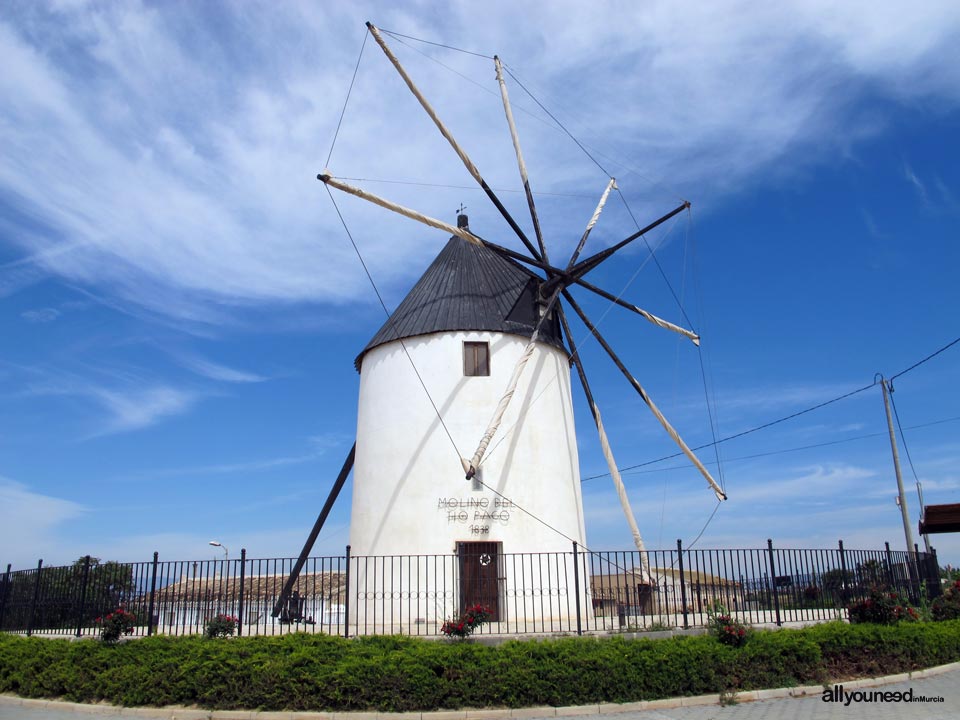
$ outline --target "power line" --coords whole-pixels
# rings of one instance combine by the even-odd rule
[[[693,452],[718,444],[730,441],[773,426],[795,418],[847,398],[874,387],[876,382],[872,383],[832,399],[783,417],[720,439],[713,443],[708,443],[692,448]],[[623,472],[650,465],[680,456],[684,453],[678,452],[656,459],[619,469]],[[604,473],[581,479],[585,481],[607,476],[610,473]]]
[[[724,459],[725,463],[754,459],[831,446],[883,436],[887,436],[888,432],[876,432],[842,439],[771,451]],[[644,470],[636,470],[627,472],[623,474],[648,474],[689,469],[689,465],[677,465],[669,467]],[[953,417],[916,425],[907,427],[906,429],[918,429],[926,427],[960,420],[960,416]],[[602,476],[592,476],[588,479]],[[715,461],[707,464],[716,464]]]
[[[916,482],[919,486],[919,479],[913,463],[903,430],[896,407],[892,391],[889,395],[890,402],[897,425],[902,443],[912,472]]]
[[[892,376],[889,380],[890,384],[896,378],[905,374],[922,365],[956,344],[960,342],[960,336],[929,355],[902,371]]]

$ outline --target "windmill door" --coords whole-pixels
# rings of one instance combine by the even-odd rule
[[[458,548],[460,579],[460,607],[464,608],[478,604],[485,606],[492,612],[491,620],[500,621],[499,569],[500,565],[501,542],[459,542]]]

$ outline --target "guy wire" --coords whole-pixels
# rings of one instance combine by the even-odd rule
[[[360,51],[354,71],[337,125],[327,158],[326,162],[324,167],[328,168],[341,126],[352,92],[362,58],[368,35],[368,31],[364,30],[364,37]]]
[[[344,229],[350,241],[382,308],[390,321],[391,315],[351,233],[328,186],[324,185]],[[409,362],[435,413],[440,424],[457,454],[459,460],[462,456],[457,445],[445,423],[441,414],[402,338],[398,340]]]

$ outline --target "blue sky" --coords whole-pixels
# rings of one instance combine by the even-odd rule
[[[596,250],[633,232],[632,211],[642,225],[688,199],[693,207],[651,237],[666,277],[703,341],[703,362],[720,438],[764,424],[899,372],[960,335],[957,224],[960,213],[960,66],[955,61],[960,21],[957,3],[844,3],[667,3],[98,3],[6,2],[0,22],[0,562],[62,564],[84,554],[123,560],[210,558],[212,538],[257,557],[296,555],[354,438],[358,381],[352,361],[385,317],[316,174],[324,168],[368,19],[382,28],[488,54],[496,53],[617,179],[627,204],[613,198],[587,247]],[[719,446],[728,497],[698,540],[701,547],[834,546],[904,545],[879,385],[820,410]],[[517,248],[518,244],[415,103],[378,49],[368,42],[329,166],[333,173],[450,222],[463,202],[475,232]],[[523,227],[529,225],[490,61],[428,45],[389,41]],[[587,310],[691,446],[711,440],[699,355],[691,344],[581,292]],[[515,84],[511,94],[548,245],[557,258],[572,250],[607,178]],[[894,398],[927,503],[959,501],[960,344],[896,380]],[[624,474],[642,531],[651,549],[694,540],[714,510],[715,497],[688,463],[674,459]],[[397,303],[445,242],[445,235],[342,196],[337,202],[389,307]],[[576,330],[620,466],[638,466],[676,450],[597,346]],[[589,414],[578,396],[577,419],[589,545],[628,549],[630,534],[603,466]],[[642,244],[593,273],[590,280],[672,321],[684,316]],[[348,486],[314,552],[341,553],[348,537]],[[933,535],[943,563],[960,564],[960,539]],[[912,519],[918,515],[915,482],[901,445]]]

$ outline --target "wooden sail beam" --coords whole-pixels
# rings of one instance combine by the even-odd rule
[[[543,259],[537,249],[530,241],[499,199],[483,178],[476,166],[443,123],[433,108],[414,83],[402,65],[384,41],[378,28],[368,21],[366,25],[375,40],[402,78],[407,86],[436,126],[442,135],[452,147],[470,174],[480,186],[531,254],[538,260]]]
[[[355,442],[348,455],[317,519],[283,587],[280,595],[272,611],[272,617],[278,617],[291,594],[294,586],[328,516],[345,483],[354,463],[356,450]]]
[[[700,336],[694,332],[663,319],[633,304],[619,298],[580,277],[574,277],[571,273],[546,263],[535,261],[517,252],[491,242],[476,235],[472,235],[483,243],[485,247],[506,257],[532,266],[544,271],[551,278],[544,285],[545,290],[550,282],[567,287],[575,284],[643,317],[653,324],[672,331],[687,337],[698,346],[700,341]]]
[[[500,401],[474,455],[467,464],[467,479],[471,478],[480,464],[488,446],[495,434],[512,399],[522,373],[533,352],[542,327],[559,299],[561,292],[566,288],[566,283],[561,282],[553,287],[550,297],[540,310],[540,317],[521,356],[518,360],[505,392]],[[499,60],[495,58],[498,74],[504,96],[504,100],[522,178],[527,189],[531,212],[536,220],[536,212],[529,186],[516,132],[502,77],[502,70]],[[580,241],[569,261],[565,272],[569,271],[593,228],[597,222],[611,190],[615,185],[615,181],[611,178],[593,214],[588,222]],[[599,418],[599,410],[595,408],[595,416],[605,453],[612,459],[602,422]],[[626,501],[625,490],[621,487],[622,500]],[[542,238],[539,237],[545,260],[546,254],[542,244]]]
[[[540,310],[540,316],[527,345],[516,365],[505,392],[500,401],[472,459],[463,463],[467,468],[467,479],[471,478],[479,467],[488,446],[496,432],[511,401],[523,371],[533,352],[542,327],[559,299],[566,285],[563,281],[553,287],[550,297]],[[577,250],[581,249],[599,217],[613,183],[612,179],[587,225]],[[602,442],[609,451],[601,422],[599,428]],[[568,264],[568,270],[573,264],[576,252]],[[519,155],[519,144],[515,137],[515,145]],[[531,211],[535,212],[531,196]],[[525,171],[521,166],[521,174],[525,176]],[[598,409],[595,417],[600,418]]]
[[[462,459],[466,474],[466,479],[471,479],[479,468],[488,447],[500,425],[504,415],[513,397],[523,372],[535,349],[540,332],[550,313],[560,296],[561,287],[557,287],[541,312],[540,317],[523,352],[515,365],[514,370],[508,382],[507,388],[500,400],[473,456],[469,461]]]
[[[484,245],[484,242],[464,228],[460,228],[428,216],[406,207],[338,180],[326,171],[317,176],[317,179],[329,186],[360,198],[431,227],[447,231],[475,245]]]
[[[519,138],[510,103],[506,84],[503,77],[502,65],[499,57],[495,55],[494,60],[497,80],[499,84],[506,117],[514,147],[519,170],[541,257],[545,261],[549,260],[543,237],[525,163],[522,154]]]
[[[423,214],[336,179],[327,171],[317,176],[325,184],[431,227],[449,232],[475,245],[480,245],[509,258],[529,264],[543,270],[552,278],[542,288],[547,291],[551,282],[558,282],[557,287],[565,287],[571,282],[579,285],[627,309],[640,315],[655,325],[684,335],[699,344],[699,337],[694,333],[658,317],[634,305],[620,299],[580,278],[572,277],[570,273],[543,262],[535,260],[509,249],[487,241],[464,228],[460,228]]]
[[[616,188],[616,183],[615,178],[611,177],[602,195],[597,207],[568,263],[567,270],[569,272],[576,262],[593,228],[596,224],[609,196],[611,190]]]
[[[665,215],[616,244],[585,259],[574,266],[570,271],[576,276],[581,276],[589,272],[618,251],[657,227],[690,207],[689,201],[684,203]]]
[[[630,372],[576,302],[568,291],[564,290],[563,295],[567,301],[610,357],[614,363],[647,405],[658,421],[682,451],[700,472],[720,500],[726,500],[727,496],[719,486],[706,468],[675,430],[637,380]]]
[[[688,338],[696,345],[700,345],[700,336],[694,332],[663,319],[635,305],[621,299],[604,290],[581,279],[577,278],[574,283],[610,301],[639,315],[653,324],[665,329],[675,332]]]
[[[596,403],[591,389],[568,322],[562,307],[559,310],[559,318],[570,345],[572,361],[575,367],[599,435],[601,446],[608,469],[613,480],[618,497],[636,547],[639,552],[641,572],[644,580],[649,580],[649,569],[645,554],[646,549],[630,503],[625,487],[606,434],[599,409]]]

